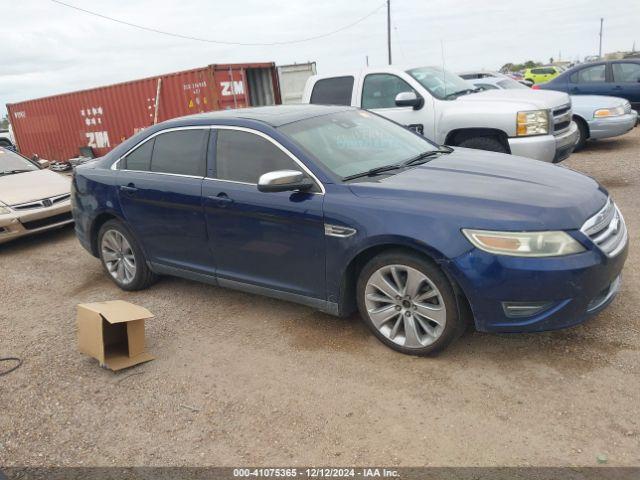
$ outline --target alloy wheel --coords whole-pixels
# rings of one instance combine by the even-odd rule
[[[432,344],[442,335],[446,322],[446,307],[441,293],[433,282],[421,271],[405,265],[387,265],[374,272],[368,280],[365,289],[365,305],[369,318],[377,330],[391,341],[405,348],[421,348]]]
[[[101,248],[102,258],[108,271],[115,280],[122,284],[128,284],[133,281],[136,274],[136,264],[134,252],[130,244],[124,235],[116,230],[112,229],[106,231],[102,237]]]

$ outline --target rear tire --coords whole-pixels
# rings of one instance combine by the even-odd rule
[[[578,128],[578,139],[575,146],[574,151],[578,151],[584,148],[588,139],[589,135],[588,128],[586,124],[583,120],[578,118],[574,118]]]
[[[459,143],[458,146],[466,148],[476,149],[502,153],[509,153],[507,149],[504,144],[494,137],[484,136],[476,137],[468,138]]]
[[[156,281],[157,277],[149,268],[143,252],[133,235],[123,223],[117,220],[109,220],[102,225],[98,234],[98,253],[104,269],[111,280],[121,289],[127,291],[140,290],[146,288]]]
[[[466,324],[460,313],[452,285],[439,267],[429,260],[418,255],[398,250],[393,250],[381,254],[370,260],[361,271],[357,283],[357,301],[360,314],[366,325],[380,341],[392,349],[405,354],[423,356],[434,354],[444,349],[465,331]]]

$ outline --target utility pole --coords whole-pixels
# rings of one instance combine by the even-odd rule
[[[602,43],[603,25],[603,18],[601,18],[600,21],[599,46],[599,59],[603,58],[602,57]]]
[[[387,0],[387,33],[388,55],[388,64],[391,65],[392,63],[391,39],[391,12],[390,1],[392,0]]]

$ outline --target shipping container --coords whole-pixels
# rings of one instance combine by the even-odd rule
[[[277,71],[274,63],[252,63],[248,64],[218,64],[196,69],[167,74],[86,90],[74,92],[6,105],[17,145],[22,154],[29,156],[37,155],[41,158],[64,161],[79,156],[80,148],[91,147],[96,156],[101,156],[135,133],[156,123],[169,119],[186,115],[224,109],[281,104],[281,98]]]
[[[317,73],[315,62],[296,64],[277,66],[282,100],[282,104],[297,104],[301,103],[306,83],[309,78]]]

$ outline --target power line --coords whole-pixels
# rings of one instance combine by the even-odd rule
[[[327,37],[348,29],[358,24],[372,16],[382,8],[386,6],[386,2],[381,4],[369,13],[355,21],[338,29],[322,34],[297,40],[262,43],[251,43],[235,42],[202,38],[165,31],[129,22],[111,17],[57,0],[51,0],[52,2],[87,14],[111,21],[131,27],[151,32],[183,39],[224,45],[243,46],[272,46],[301,43]]]

